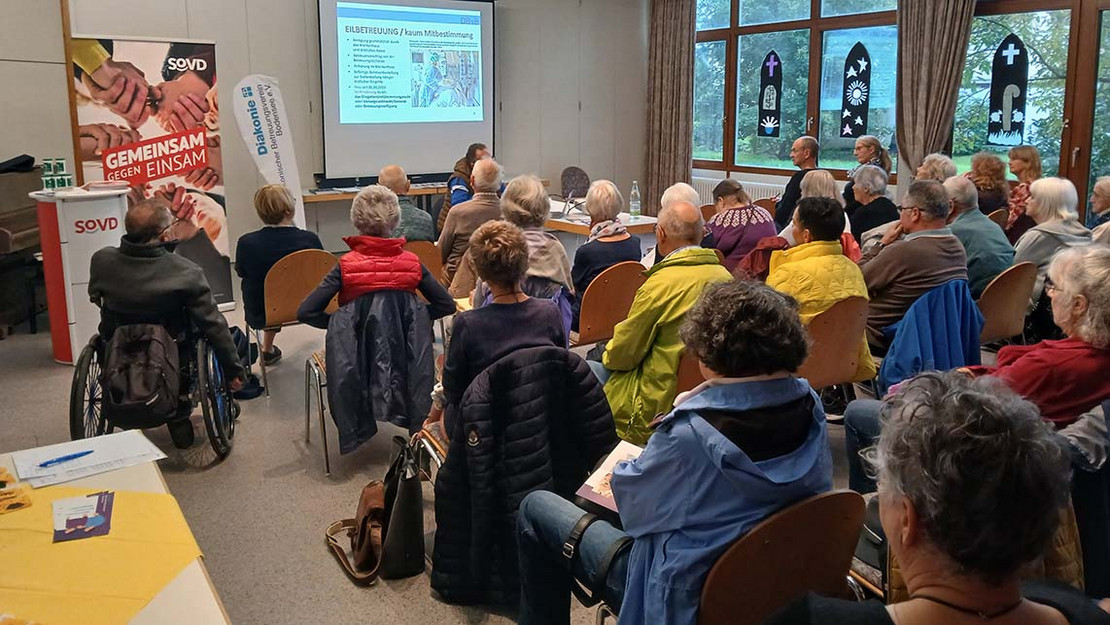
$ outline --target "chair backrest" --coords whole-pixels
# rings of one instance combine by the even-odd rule
[[[689,391],[706,381],[700,370],[698,358],[692,353],[688,351],[684,351],[680,359],[678,369],[676,373],[677,382],[676,387],[676,393],[681,393]]]
[[[1005,229],[1008,219],[1008,209],[999,209],[988,214],[988,218],[1002,228]]]
[[[578,344],[594,343],[612,338],[615,325],[627,318],[637,290],[646,281],[643,264],[633,261],[625,261],[614,265],[601,272],[590,284],[581,296]]]
[[[753,203],[758,206],[766,210],[774,216],[775,210],[775,203],[772,199],[768,198],[762,198],[754,201]]]
[[[426,241],[409,241],[404,245],[404,249],[417,255],[421,263],[438,281],[443,282],[443,267],[442,258],[439,249],[434,243]]]
[[[1033,289],[1037,274],[1037,266],[1030,262],[1022,262],[1008,268],[992,280],[983,291],[977,303],[978,307],[984,318],[984,324],[980,338],[981,344],[1012,337],[1022,334],[1030,293]]]
[[[707,222],[716,215],[716,208],[714,204],[707,204],[700,207],[703,216],[703,220]]]
[[[591,182],[589,177],[584,170],[576,166],[571,166],[564,169],[561,175],[561,189],[563,198],[572,198],[581,199],[585,197],[588,191]]]
[[[276,327],[297,323],[296,312],[301,303],[320,283],[323,279],[338,263],[338,259],[332,254],[322,250],[309,249],[295,252],[287,255],[274,264],[267,273],[264,282],[264,296],[266,323],[267,327]],[[333,298],[325,311],[333,314],[338,307],[337,298]]]
[[[824,312],[813,318],[808,325],[807,329],[811,342],[810,352],[798,372],[798,376],[806,378],[814,389],[821,389],[831,385],[852,382],[858,370],[861,341],[865,332],[868,310],[868,300],[862,297],[852,297],[840,301]]]
[[[702,590],[698,621],[699,625],[757,625],[794,599],[808,592],[829,596],[841,596],[845,593],[848,570],[862,529],[865,507],[862,496],[852,491],[835,491],[808,498],[771,515],[738,540],[719,558],[710,571]]]
[[[713,249],[717,257],[718,261],[721,265],[725,265],[725,256],[723,252],[719,249]]]

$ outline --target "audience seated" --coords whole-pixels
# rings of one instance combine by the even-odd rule
[[[1002,160],[994,154],[987,152],[979,152],[971,158],[971,169],[965,175],[975,186],[978,196],[977,203],[980,211],[987,215],[1001,209],[1008,209],[1010,198],[1010,185],[1006,175],[1006,167]]]
[[[706,229],[713,239],[712,247],[722,252],[726,269],[732,272],[740,261],[755,247],[759,240],[777,235],[773,217],[763,208],[753,204],[740,183],[732,179],[724,179],[714,189],[715,208],[717,212],[706,224]]]
[[[867,287],[860,268],[844,255],[841,239],[845,217],[839,201],[829,198],[802,198],[798,203],[793,220],[793,236],[799,245],[787,250],[774,252],[771,257],[767,285],[797,300],[802,323],[808,325],[813,318],[829,309],[839,301],[852,297],[868,297]],[[870,353],[865,335],[861,335],[856,381],[868,380],[876,376],[876,367]]]
[[[125,233],[118,247],[106,247],[94,253],[90,259],[88,298],[102,310],[98,332],[103,341],[109,341],[119,326],[138,323],[163,325],[172,336],[187,332],[191,329],[181,327],[182,320],[193,325],[212,347],[232,390],[241,389],[245,375],[226,322],[216,305],[203,270],[193,262],[173,252],[177,239],[195,234],[195,225],[174,220],[168,202],[157,197],[137,203],[128,210],[125,219]],[[194,439],[188,410],[168,423],[175,446],[182,448],[190,447]]]
[[[1035,407],[998,384],[953,373],[925,373],[908,382],[883,406],[882,433],[870,459],[879,477],[879,515],[889,548],[907,584],[910,600],[886,606],[876,601],[856,602],[807,595],[767,621],[768,625],[941,625],[990,622],[1005,625],[1093,624],[1106,622],[1107,615],[1079,590],[1050,582],[1021,582],[1020,571],[1050,550],[1068,497],[1068,458],[1050,432],[1040,424]]]
[[[1077,191],[1071,181],[1063,178],[1044,178],[1034,181],[1030,186],[1030,194],[1025,204],[1026,215],[1032,219],[1036,225],[1023,234],[1015,247],[1014,262],[1031,262],[1037,265],[1038,272],[1031,298],[1031,307],[1041,299],[1048,267],[1054,255],[1062,249],[1091,243],[1091,232],[1078,222],[1076,213],[1078,201]]]
[[[871,299],[867,326],[869,343],[881,349],[888,347],[882,329],[899,321],[917,298],[926,292],[951,280],[967,278],[967,261],[963,246],[946,224],[950,208],[947,194],[941,183],[929,180],[912,182],[898,212],[898,223],[889,229],[880,242],[866,251],[860,263]],[[865,185],[866,173],[857,184]]]
[[[475,286],[474,277],[469,272],[465,272],[458,285],[454,284],[456,273],[460,268],[472,234],[479,227],[487,221],[501,219],[501,208],[498,193],[500,189],[503,174],[501,166],[493,159],[487,158],[477,162],[474,166],[471,182],[475,191],[471,199],[454,206],[441,229],[438,244],[444,266],[444,282],[452,285],[451,294],[455,297],[464,297],[469,295]]]
[[[400,209],[400,221],[397,227],[391,235],[394,238],[404,238],[408,241],[425,241],[432,242],[436,241],[433,221],[431,215],[416,206],[408,195],[411,188],[411,184],[404,169],[397,165],[390,165],[380,170],[378,183],[394,192],[398,197]]]
[[[1017,177],[1019,183],[1011,192],[1008,207],[1010,213],[1006,228],[1006,232],[1009,239],[1015,245],[1024,233],[1035,225],[1035,221],[1026,214],[1027,204],[1031,191],[1031,184],[1042,177],[1043,173],[1040,155],[1036,147],[1029,145],[1024,145],[1011,148],[1008,153],[1009,159],[1009,171]]]
[[[586,512],[551,492],[533,492],[521,503],[517,527],[521,576],[520,624],[568,625],[571,576],[591,588],[619,613],[621,624],[690,625],[697,623],[701,589],[713,564],[729,546],[767,516],[792,503],[832,488],[832,469],[823,410],[805,380],[792,376],[806,357],[807,343],[794,300],[755,282],[735,281],[708,287],[682,323],[681,337],[698,359],[707,382],[678,398],[662,418],[639,458],[617,464],[610,481],[624,531],[602,520],[588,525],[577,541],[570,533]],[[575,548],[568,562],[564,543]]]
[[[948,178],[956,175],[957,169],[955,164],[949,156],[939,153],[933,153],[926,156],[916,171],[914,178],[917,180],[935,180],[941,183]]]
[[[854,210],[849,211],[846,207],[845,211],[852,224],[852,235],[862,245],[864,241],[864,233],[872,229],[900,219],[898,209],[894,202],[886,196],[888,180],[887,173],[879,167],[872,165],[860,165],[855,171],[852,186]]]
[[[1001,228],[979,210],[977,204],[979,194],[974,184],[967,177],[953,176],[943,182],[951,204],[949,227],[962,244],[966,252],[969,287],[974,298],[978,299],[986,287],[994,278],[1013,264],[1014,251]]]
[[[872,135],[864,135],[856,139],[853,153],[858,162],[857,166],[848,172],[848,181],[843,192],[846,213],[850,218],[854,218],[856,212],[863,204],[862,200],[854,193],[855,174],[864,166],[872,166],[881,169],[887,177],[891,173],[893,164],[889,152],[881,143],[878,138]]]
[[[301,322],[327,330],[326,343],[328,406],[338,430],[341,454],[352,451],[377,433],[376,421],[389,421],[412,432],[418,431],[429,408],[434,372],[431,320],[455,313],[455,302],[413,253],[403,250],[404,239],[388,238],[401,219],[397,196],[382,185],[372,185],[361,190],[351,204],[350,219],[359,235],[343,239],[351,248],[298,308],[297,317]],[[337,294],[340,309],[329,315],[325,309]],[[426,306],[416,296],[417,291],[429,302]]]
[[[437,220],[437,230],[442,232],[447,217],[452,208],[472,199],[476,191],[473,185],[473,167],[478,162],[491,156],[486,145],[481,143],[472,143],[468,148],[465,156],[457,161],[451,175],[448,180],[448,189]]]
[[[803,177],[801,185],[801,199],[810,198],[828,198],[834,200],[838,206],[843,206],[843,199],[837,188],[835,179],[831,173],[825,170],[814,170],[809,172]],[[791,223],[777,234],[787,241],[790,247],[798,244],[794,238],[793,217]],[[851,235],[851,223],[845,214],[844,234]]]
[[[696,206],[701,206],[699,193],[691,185],[679,182],[672,185],[665,190],[661,197],[660,212],[671,207],[680,202],[687,202]],[[660,261],[663,257],[654,245],[645,255],[641,262],[646,268],[650,268]],[[712,247],[705,244],[703,233],[702,247]]]
[[[265,225],[262,229],[242,235],[237,244],[235,268],[242,281],[242,293],[245,317],[249,327],[257,329],[266,327],[264,280],[271,267],[288,254],[305,249],[323,249],[321,241],[315,233],[296,227],[293,222],[296,204],[295,199],[290,191],[282,185],[273,184],[264,186],[257,191],[254,198],[255,211]],[[281,328],[262,332],[261,356],[268,367],[281,359],[281,351],[273,345],[276,334]]]
[[[1092,231],[1092,238],[1094,242],[1110,245],[1110,207],[1110,176],[1101,176],[1095,183],[1090,199],[1090,214],[1096,216],[1093,222],[1097,224]],[[1092,223],[1089,218],[1088,223]]]
[[[699,206],[681,201],[662,208],[655,233],[658,241],[657,250],[664,258],[646,272],[647,280],[637,291],[628,318],[615,326],[613,338],[607,344],[601,363],[589,362],[600,380],[604,385],[620,438],[643,445],[651,434],[650,423],[655,416],[670,409],[676,393],[676,373],[684,349],[678,332],[685,315],[708,284],[730,281],[732,275],[719,263],[715,251],[699,247],[705,226]]]
[[[615,184],[607,180],[597,180],[591,184],[585,198],[585,209],[591,218],[590,233],[586,243],[577,249],[571,272],[576,297],[573,304],[573,316],[572,329],[577,331],[582,297],[590,284],[601,272],[620,262],[639,261],[642,256],[641,242],[639,237],[629,234],[618,217],[624,208],[623,196]]]
[[[560,241],[543,227],[550,215],[550,200],[540,179],[534,176],[520,176],[510,181],[503,193],[501,200],[501,208],[503,219],[521,228],[528,245],[528,268],[524,279],[519,288],[528,296],[553,301],[559,308],[565,332],[568,337],[571,328],[574,288],[569,261],[565,249]],[[480,279],[476,287],[473,300],[475,306],[486,305],[492,296],[489,289]]]
[[[776,228],[780,230],[788,226],[792,218],[796,204],[801,196],[801,183],[807,172],[816,169],[820,147],[818,140],[811,136],[801,136],[793,142],[789,153],[792,164],[800,170],[794,173],[785,188],[782,196],[776,205],[775,216]]]
[[[454,425],[454,413],[471,381],[481,372],[505,355],[524,348],[545,346],[566,347],[567,337],[558,307],[549,300],[529,297],[521,288],[529,269],[529,247],[526,233],[511,223],[495,220],[478,228],[471,237],[468,252],[478,276],[488,288],[490,302],[485,306],[457,314],[454,319],[452,335],[448,345],[442,377],[443,399],[437,402],[439,409],[446,407],[445,429],[451,435]],[[440,418],[440,410],[434,410],[429,419],[434,422]]]

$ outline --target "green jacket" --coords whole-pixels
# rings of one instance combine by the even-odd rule
[[[679,328],[687,311],[691,308],[707,285],[731,280],[732,276],[719,262],[714,249],[691,248],[673,253],[646,272],[647,280],[638,290],[628,317],[615,327],[613,338],[608,342],[602,364],[613,372],[604,388],[616,423],[618,437],[643,446],[651,435],[650,424],[657,414],[670,412],[676,395],[676,374],[684,346],[679,336]]]

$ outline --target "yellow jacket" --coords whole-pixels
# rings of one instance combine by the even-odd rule
[[[690,248],[673,253],[646,271],[647,281],[638,289],[627,319],[616,325],[613,338],[608,342],[603,358],[603,365],[613,372],[604,388],[611,408],[619,437],[635,444],[645,445],[651,434],[650,424],[657,414],[671,412],[676,394],[678,364],[684,348],[678,332],[686,312],[691,308],[708,284],[731,281],[732,276],[719,262],[714,249]]]
[[[770,260],[767,285],[798,300],[801,321],[807,325],[813,318],[829,309],[839,301],[852,297],[868,298],[868,290],[861,271],[858,266],[844,255],[840,240],[834,241],[816,241],[773,253]],[[859,364],[855,381],[861,381],[874,378],[877,372],[865,335],[861,335],[860,343]]]

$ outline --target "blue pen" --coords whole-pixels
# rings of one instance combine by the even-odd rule
[[[88,450],[62,456],[43,462],[38,465],[38,468],[46,468],[69,461],[83,457],[91,454],[94,450]]]

